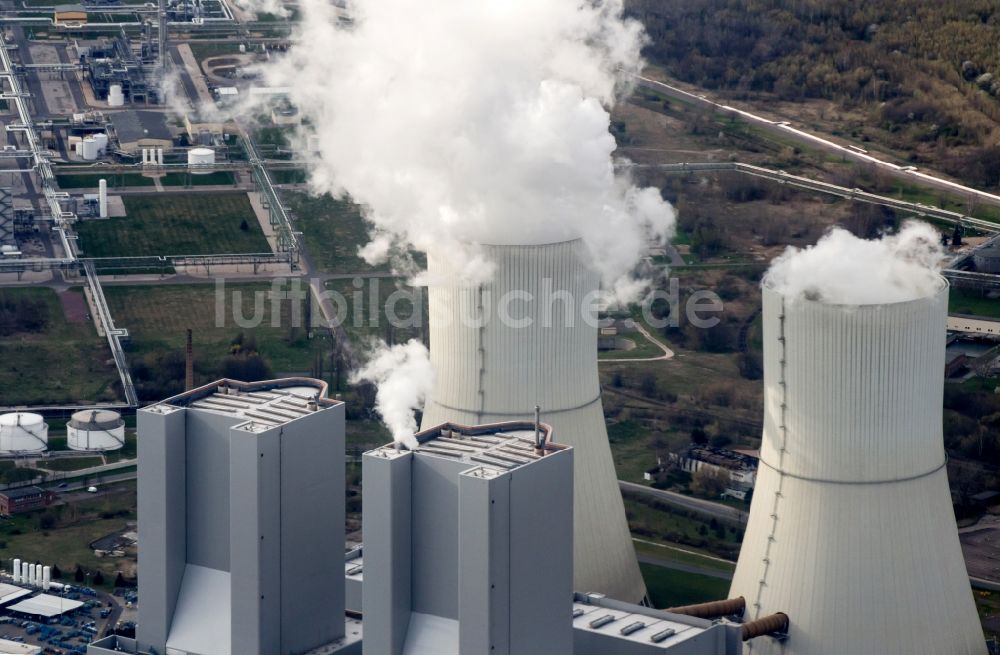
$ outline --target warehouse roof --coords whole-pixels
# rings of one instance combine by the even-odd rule
[[[29,595],[32,593],[30,590],[14,585],[4,583],[0,583],[0,606],[4,605]]]
[[[134,142],[143,139],[173,140],[173,135],[168,126],[165,114],[161,112],[147,111],[125,111],[114,113],[110,118],[121,143]]]
[[[50,618],[75,610],[84,605],[82,602],[48,594],[42,594],[20,602],[7,608],[11,611],[29,615]]]
[[[47,491],[37,486],[28,486],[0,491],[0,495],[12,500],[27,497],[39,495],[44,495]]]

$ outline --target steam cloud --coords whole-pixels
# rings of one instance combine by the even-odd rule
[[[433,387],[435,376],[426,347],[419,341],[411,340],[406,343],[390,346],[380,342],[365,366],[351,375],[350,382],[354,384],[365,381],[376,384],[377,390],[375,407],[397,443],[401,443],[411,450],[416,450],[419,445],[414,436],[417,430],[417,425],[414,410],[421,408]]]
[[[873,240],[860,239],[842,228],[832,229],[813,246],[802,249],[790,247],[772,263],[764,278],[764,284],[793,299],[803,298],[831,304],[863,305],[902,302],[929,296],[938,290],[940,282],[939,266],[944,257],[939,233],[927,223],[908,222],[899,233]]]
[[[370,241],[360,252],[370,262],[394,261],[412,250],[446,255],[453,274],[478,282],[489,277],[493,266],[473,244],[537,244],[582,237],[608,289],[623,299],[638,290],[630,275],[650,240],[663,241],[673,233],[674,213],[655,188],[639,189],[614,166],[609,110],[641,65],[640,50],[645,38],[638,22],[622,19],[622,0],[508,0],[492,2],[437,0],[431,5],[410,0],[365,0],[350,4],[351,26],[338,25],[337,8],[327,0],[304,0],[299,4],[302,19],[290,51],[260,69],[266,83],[287,88],[306,123],[300,141],[311,135],[318,146],[310,181],[314,191],[348,195],[363,206],[371,226]]]

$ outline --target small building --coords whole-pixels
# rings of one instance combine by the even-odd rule
[[[196,113],[189,113],[185,115],[185,130],[188,136],[189,143],[199,145],[209,145],[216,139],[221,138],[224,132],[224,123],[218,120],[213,120]]]
[[[758,462],[756,458],[741,452],[709,446],[691,446],[688,450],[681,453],[670,453],[670,461],[675,464],[682,470],[692,474],[704,468],[708,468],[725,472],[728,476],[728,484],[724,495],[728,495],[742,500],[755,483]]]
[[[173,134],[168,124],[164,113],[153,111],[133,111],[129,110],[110,114],[110,121],[113,126],[121,150],[130,154],[135,153],[144,148],[162,148],[167,151],[173,147]]]
[[[87,24],[87,12],[85,7],[80,4],[64,4],[54,6],[54,10],[53,21],[55,25],[70,23]]]
[[[55,500],[55,494],[51,491],[35,486],[25,487],[0,491],[0,515],[9,516],[15,514],[47,507]]]

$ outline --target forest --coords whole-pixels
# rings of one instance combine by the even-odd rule
[[[933,161],[938,167],[982,187],[1000,188],[1000,4],[989,0],[950,0],[946,2],[918,0],[688,0],[682,3],[659,0],[625,0],[629,14],[644,23],[651,39],[644,54],[672,77],[736,99],[773,99],[796,102],[827,100],[865,115],[867,124],[877,127],[879,140],[909,154],[913,163]]]

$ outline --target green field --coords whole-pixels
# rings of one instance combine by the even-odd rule
[[[152,187],[156,185],[154,179],[138,173],[132,173],[117,175],[106,175],[86,173],[64,173],[56,175],[57,183],[61,189],[98,188],[100,178],[106,179],[109,188],[124,187]]]
[[[48,319],[43,331],[34,333],[17,332],[0,338],[0,405],[31,405],[105,401],[117,400],[117,376],[106,341],[98,336],[91,322],[71,323],[66,320],[58,295],[53,290],[45,288],[2,288],[0,292],[0,300],[24,298],[44,301]],[[82,296],[81,289],[72,289],[64,293]]]
[[[951,288],[949,302],[949,312],[955,314],[962,314],[1000,318],[1000,299],[988,297],[985,293],[979,291],[959,288]]]
[[[192,53],[199,62],[210,57],[239,54],[239,43],[200,43],[196,41],[190,41],[190,46]]]
[[[229,192],[205,194],[162,194],[146,196],[124,196],[127,217],[85,221],[77,224],[83,256],[90,257],[220,254],[243,253],[270,253],[270,248],[245,193]],[[247,230],[240,229],[244,220]]]
[[[165,186],[218,186],[233,185],[235,181],[233,173],[229,171],[216,171],[205,174],[189,174],[181,172],[173,172],[162,175],[161,182]]]
[[[138,286],[105,286],[105,296],[118,325],[127,327],[131,336],[129,355],[132,362],[162,353],[182,354],[188,327],[193,330],[194,353],[197,373],[206,382],[217,377],[222,360],[228,356],[232,340],[241,332],[255,339],[258,352],[268,360],[276,373],[308,373],[315,356],[314,348],[319,347],[321,336],[310,340],[302,327],[292,327],[291,301],[281,301],[279,327],[272,326],[272,304],[266,295],[271,288],[270,283],[226,284],[217,318],[216,284]],[[234,310],[240,309],[242,319],[253,319],[255,298],[259,298],[261,323],[257,328],[240,327],[234,318]]]
[[[421,336],[427,313],[424,289],[407,286],[404,280],[392,278],[356,278],[330,280],[326,282],[326,288],[333,293],[331,300],[341,311],[339,318],[351,338],[362,348],[370,338],[380,338],[390,343],[399,343]],[[414,303],[420,303],[420,313],[414,314]],[[389,320],[390,311],[395,320]]]
[[[662,609],[677,606],[724,599],[727,597],[730,585],[729,581],[718,578],[670,569],[643,563],[640,568],[647,587],[648,594],[653,607]]]
[[[317,197],[302,193],[283,193],[287,208],[295,215],[297,227],[302,231],[306,248],[321,271],[335,273],[369,272],[376,269],[357,256],[358,248],[368,242],[368,228],[357,205],[347,199],[335,199],[328,195]]]
[[[75,471],[102,465],[103,461],[101,457],[93,456],[95,457],[79,457],[54,459],[42,462],[41,466],[52,471]]]

